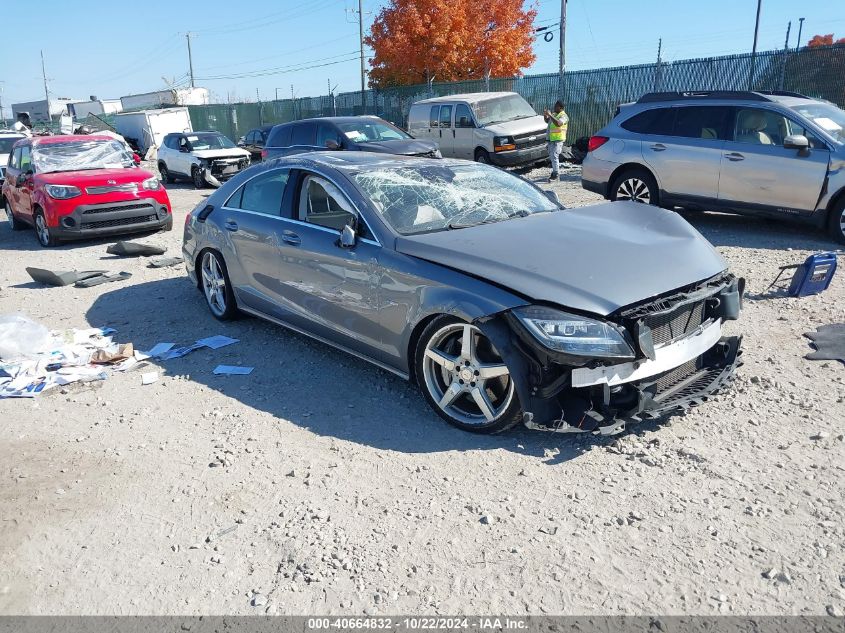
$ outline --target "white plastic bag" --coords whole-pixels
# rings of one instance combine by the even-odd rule
[[[0,358],[8,361],[20,357],[33,355],[48,349],[53,341],[48,329],[23,314],[12,314],[0,315]]]

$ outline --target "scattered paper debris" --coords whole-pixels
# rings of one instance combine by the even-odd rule
[[[141,379],[142,385],[147,385],[152,384],[158,381],[159,377],[158,372],[149,372],[141,374]]]
[[[218,365],[213,371],[213,375],[249,375],[254,369],[254,367],[249,367],[225,365]]]
[[[161,356],[165,353],[172,349],[175,345],[175,343],[158,343],[149,350],[141,353],[146,358],[157,358]]]
[[[208,347],[215,350],[225,346],[240,342],[239,339],[235,339],[224,335],[217,335],[198,340],[195,345]]]

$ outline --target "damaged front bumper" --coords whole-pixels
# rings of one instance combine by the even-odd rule
[[[214,187],[219,188],[223,183],[250,166],[250,157],[235,157],[233,158],[226,158],[212,159],[201,164],[200,168],[203,178],[206,182]]]
[[[597,359],[585,359],[579,364],[570,357],[564,358],[543,346],[507,312],[477,324],[495,346],[508,366],[523,408],[525,426],[533,429],[558,432],[594,432],[608,434],[621,432],[627,423],[659,417],[700,404],[723,388],[733,377],[741,357],[741,336],[722,337],[722,322],[738,318],[745,281],[726,274],[687,290],[618,312],[609,318],[630,332],[636,346],[637,359],[623,363]]]

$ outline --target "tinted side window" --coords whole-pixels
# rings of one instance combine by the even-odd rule
[[[644,111],[624,121],[621,125],[624,129],[635,133],[661,135],[671,135],[674,123],[675,109],[671,108],[657,108]]]
[[[439,112],[440,106],[435,105],[431,107],[430,113],[430,117],[429,126],[432,127],[439,127]]]
[[[726,120],[731,111],[728,107],[706,106],[691,106],[677,108],[673,135],[688,138],[696,138],[714,140],[726,140]]]
[[[355,214],[350,204],[342,193],[333,183],[316,176],[308,176],[304,182],[300,196],[300,217],[302,221],[338,231],[348,224],[354,223]]]
[[[289,174],[288,170],[274,170],[251,179],[246,183],[230,197],[225,206],[279,217],[285,189]]]
[[[321,147],[326,147],[326,141],[333,140],[340,144],[341,142],[340,135],[333,125],[326,123],[320,123],[317,127],[317,145]]]
[[[316,143],[316,125],[312,122],[296,124],[292,125],[291,144],[293,146],[314,146]]]
[[[31,147],[28,145],[26,145],[21,148],[20,162],[19,166],[20,166],[21,171],[25,172],[32,169],[31,154]]]
[[[267,144],[269,147],[288,147],[291,143],[291,135],[292,125],[286,125],[272,128]]]
[[[248,143],[254,143],[256,135],[256,132],[252,131],[247,134],[245,141]]]
[[[442,128],[451,128],[452,106],[448,105],[449,106],[441,106],[440,110],[439,119],[439,126]]]
[[[9,167],[14,168],[18,168],[20,163],[21,148],[19,147],[14,150],[14,151],[9,161]]]
[[[455,111],[455,128],[470,128],[474,127],[472,115],[468,106],[464,104],[457,104]]]

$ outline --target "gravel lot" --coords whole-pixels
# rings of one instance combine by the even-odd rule
[[[22,311],[52,328],[113,326],[120,341],[145,349],[160,341],[187,343],[215,333],[237,337],[239,344],[159,364],[163,379],[143,387],[138,371],[30,399],[0,402],[0,614],[508,613],[513,614],[840,614],[845,610],[845,501],[843,497],[845,369],[841,363],[808,361],[803,333],[823,324],[845,321],[845,271],[825,294],[801,299],[761,296],[780,265],[801,261],[811,252],[836,247],[818,231],[781,223],[716,214],[695,214],[688,217],[747,280],[750,296],[741,319],[728,328],[744,334],[745,363],[732,391],[683,416],[633,427],[616,439],[519,431],[488,439],[453,430],[428,410],[418,390],[396,377],[299,335],[249,317],[225,325],[214,320],[181,268],[150,270],[143,259],[116,260],[105,254],[106,240],[41,249],[32,232],[12,233],[5,223],[0,230],[0,314]],[[44,288],[28,279],[25,267],[127,270],[132,279],[88,289]],[[170,187],[175,230],[145,239],[179,255],[184,216],[203,196],[185,184]],[[578,168],[570,168],[554,186],[566,205],[589,204],[598,198],[580,189]],[[219,363],[256,366],[251,376],[215,377],[210,371]]]

